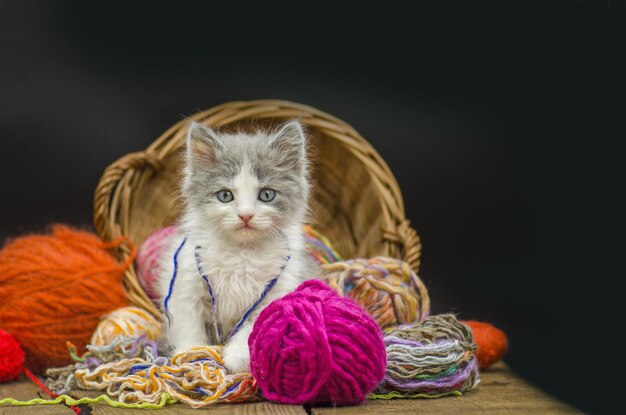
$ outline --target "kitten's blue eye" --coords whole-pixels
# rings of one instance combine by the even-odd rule
[[[226,190],[222,190],[217,192],[217,197],[220,202],[225,203],[231,202],[234,198],[232,193]]]
[[[262,189],[259,193],[258,197],[260,201],[266,202],[270,202],[274,199],[276,195],[276,191],[272,189],[266,188],[268,189]]]

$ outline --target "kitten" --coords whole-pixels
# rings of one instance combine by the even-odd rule
[[[306,154],[306,140],[303,128],[297,121],[291,121],[275,131],[250,134],[221,134],[201,124],[193,123],[187,135],[185,165],[182,192],[185,208],[179,225],[180,232],[164,261],[164,271],[157,282],[167,320],[167,331],[171,347],[178,352],[193,346],[224,343],[223,359],[227,368],[233,372],[249,371],[248,339],[255,318],[271,301],[292,291],[305,279],[319,277],[317,266],[305,252],[302,225],[308,210],[309,177]],[[263,294],[269,283],[271,288],[255,309],[238,325],[243,316]],[[178,265],[174,272],[174,257]],[[278,275],[275,285],[270,283]],[[230,337],[232,330],[238,330]]]

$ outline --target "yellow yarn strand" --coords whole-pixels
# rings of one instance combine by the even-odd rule
[[[105,404],[114,407],[128,409],[161,409],[167,405],[176,403],[176,400],[164,393],[161,397],[158,403],[141,402],[131,403],[120,402],[112,399],[108,395],[103,395],[93,398],[84,398],[76,399],[68,395],[61,395],[52,400],[37,398],[26,401],[22,401],[11,398],[0,399],[0,405],[27,406],[65,404],[69,406],[75,406],[85,404]]]

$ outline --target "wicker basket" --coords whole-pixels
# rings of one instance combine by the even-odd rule
[[[405,217],[402,195],[396,180],[385,162],[372,146],[347,123],[311,107],[278,100],[261,100],[244,102],[230,102],[196,114],[172,126],[144,151],[127,154],[106,169],[96,189],[94,203],[94,221],[97,232],[105,241],[124,234],[140,245],[153,231],[174,222],[181,209],[178,194],[180,158],[179,151],[184,142],[188,123],[192,120],[223,129],[271,125],[297,117],[306,126],[311,145],[313,190],[310,202],[314,226],[329,238],[338,252],[345,258],[381,255],[404,258],[417,273],[420,262],[421,244],[418,236]],[[124,283],[131,303],[144,308],[155,314],[159,313],[140,286],[133,267],[126,272]],[[122,259],[129,254],[128,248],[121,248],[119,255]]]

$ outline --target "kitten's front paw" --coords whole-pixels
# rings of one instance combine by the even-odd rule
[[[248,347],[244,344],[243,346],[236,343],[228,344],[223,348],[223,354],[222,358],[227,369],[232,373],[250,372],[250,359]]]

